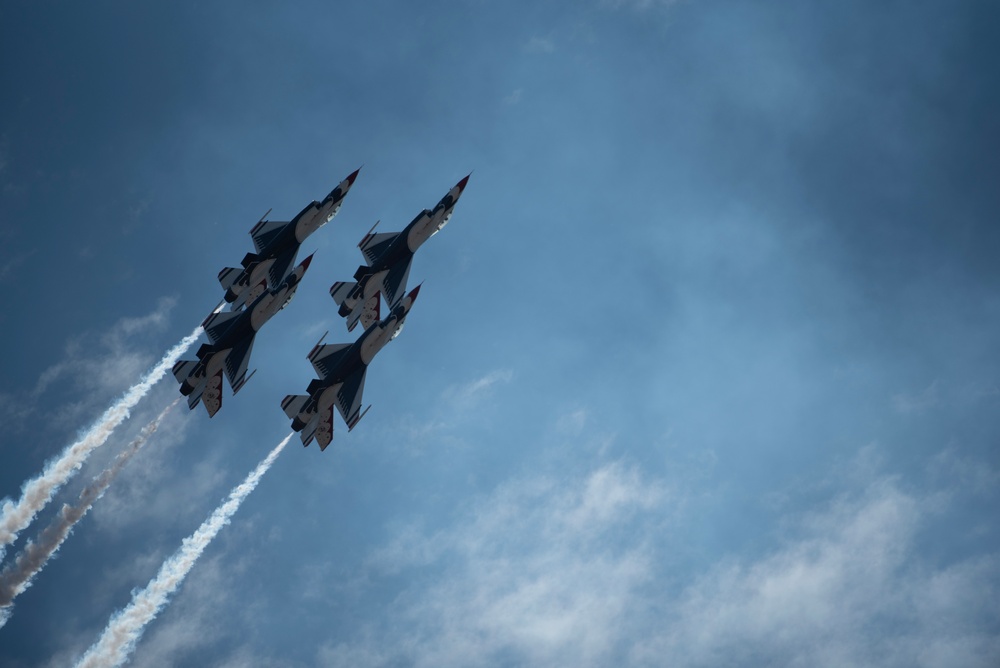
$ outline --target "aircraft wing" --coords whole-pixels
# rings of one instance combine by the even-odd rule
[[[255,336],[251,335],[235,345],[225,359],[224,363],[224,367],[227,378],[234,394],[238,392],[241,388],[246,379],[246,374]]]
[[[210,316],[201,324],[210,343],[215,344],[232,324],[235,320],[243,315],[240,311],[221,311]]]
[[[273,289],[277,288],[285,277],[289,269],[295,261],[299,247],[297,246],[292,250],[284,253],[275,258],[274,262],[268,270],[268,278],[270,282],[270,288]]]
[[[290,224],[289,222],[273,221],[260,221],[250,232],[257,254],[261,253],[274,238],[278,236],[285,227]]]
[[[389,269],[382,280],[382,291],[385,296],[390,309],[394,307],[402,296],[405,290],[412,261],[412,254],[409,258],[396,264]]]
[[[325,380],[339,367],[346,355],[347,351],[353,344],[326,344],[314,348],[310,353],[308,357],[320,378]]]
[[[369,234],[361,243],[359,247],[369,265],[372,265],[401,233],[397,232],[394,233],[385,233]]]
[[[360,411],[367,367],[363,367],[346,379],[337,393],[336,400],[336,405],[350,431],[361,417]]]

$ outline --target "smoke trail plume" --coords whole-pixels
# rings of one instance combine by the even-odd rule
[[[56,458],[47,462],[42,474],[24,484],[21,498],[17,503],[5,498],[0,515],[0,559],[3,558],[7,546],[16,540],[19,532],[29,525],[37,513],[49,503],[57,490],[80,469],[91,452],[105,442],[117,426],[129,416],[129,412],[152,387],[176,362],[180,357],[199,337],[203,330],[200,326],[168,351],[158,364],[148,371],[144,377],[107,410],[101,418],[75,443],[68,447]]]
[[[167,604],[169,596],[175,592],[204,550],[219,532],[230,520],[243,501],[256,486],[294,434],[294,431],[283,439],[240,485],[234,488],[228,497],[193,534],[184,540],[180,549],[163,563],[158,573],[142,591],[134,592],[130,604],[123,610],[113,616],[99,639],[76,664],[76,668],[93,668],[122,665],[132,653],[146,626]]]
[[[54,521],[41,533],[36,541],[30,541],[12,564],[0,574],[0,608],[9,607],[17,596],[30,586],[33,577],[41,570],[67,537],[74,526],[89,510],[96,500],[100,498],[126,464],[143,446],[156,431],[162,421],[182,398],[178,397],[141,431],[139,435],[118,455],[114,461],[81,492],[78,503],[74,506],[65,503]],[[0,627],[4,626],[10,610],[0,610]]]

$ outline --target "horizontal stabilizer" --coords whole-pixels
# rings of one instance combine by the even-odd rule
[[[200,402],[202,394],[203,385],[195,389],[193,393],[188,396],[188,405],[190,410],[193,410]]]
[[[230,267],[226,267],[218,274],[218,279],[223,289],[228,290],[236,281],[243,272],[241,269]]]
[[[300,433],[300,437],[304,447],[308,447],[314,438],[317,426],[318,420],[314,419],[304,427]]]
[[[358,284],[355,282],[336,282],[331,286],[330,291],[331,296],[338,305],[338,306],[343,305],[345,301]]]
[[[281,403],[282,408],[288,418],[293,419],[300,414],[310,397],[307,395],[287,395]]]
[[[183,383],[191,374],[198,365],[198,361],[186,360],[180,360],[173,366],[172,371],[173,374],[179,383]]]

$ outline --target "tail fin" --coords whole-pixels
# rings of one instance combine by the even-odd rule
[[[218,279],[223,289],[228,291],[231,286],[236,282],[243,270],[231,267],[226,267],[218,273]]]
[[[309,396],[305,395],[287,395],[282,402],[281,406],[288,418],[293,419],[299,414],[306,403],[309,399]]]

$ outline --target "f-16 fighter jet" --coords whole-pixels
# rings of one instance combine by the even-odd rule
[[[242,268],[225,267],[218,275],[220,283],[226,291],[225,300],[231,304],[231,310],[238,310],[251,303],[268,289],[281,283],[294,262],[301,243],[310,235],[331,220],[338,212],[345,197],[359,173],[360,169],[347,176],[322,202],[313,201],[289,222],[269,221],[262,218],[250,231],[256,253],[247,253],[242,262]]]
[[[432,210],[425,210],[418,214],[408,226],[398,233],[373,233],[375,225],[358,245],[368,264],[360,266],[354,276],[355,282],[337,282],[330,288],[331,295],[339,306],[339,314],[347,319],[348,332],[353,330],[360,319],[365,329],[375,320],[374,309],[379,304],[379,293],[383,293],[390,308],[394,308],[405,290],[413,254],[423,243],[446,225],[470,177],[466,176],[448,192]]]
[[[202,325],[210,342],[201,346],[197,353],[198,360],[180,360],[174,366],[172,371],[181,386],[180,393],[188,397],[189,408],[193,409],[202,400],[210,417],[214,416],[222,404],[222,375],[224,371],[235,396],[249,379],[247,375],[248,364],[255,336],[263,325],[290,302],[312,259],[311,254],[292,271],[276,289],[268,291],[261,295],[246,309],[239,311],[224,311],[210,315]]]
[[[361,412],[362,396],[367,368],[377,353],[402,330],[405,319],[419,292],[419,285],[402,299],[386,318],[373,324],[352,344],[322,344],[322,338],[308,356],[320,378],[312,380],[307,389],[308,395],[288,395],[282,402],[282,407],[287,416],[292,419],[292,429],[301,433],[302,445],[307,446],[315,437],[322,451],[331,443],[333,435],[333,406],[338,409],[350,432],[371,406]]]

